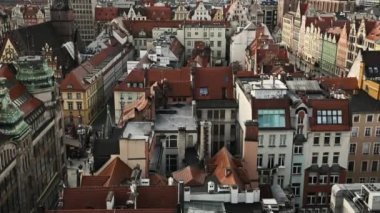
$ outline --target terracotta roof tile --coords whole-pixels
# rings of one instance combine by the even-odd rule
[[[164,177],[156,173],[151,173],[149,174],[150,184],[152,186],[166,186],[168,183],[167,179]]]
[[[82,176],[81,187],[89,187],[100,186],[104,186],[104,185],[109,178],[109,176]]]
[[[193,166],[188,166],[180,170],[176,171],[172,173],[173,177],[177,182],[182,181],[184,181],[184,184],[188,186],[199,186],[204,184],[205,179],[207,175],[203,170],[197,167]]]
[[[169,82],[169,86],[168,97],[191,97],[192,95],[191,82],[189,81],[180,81],[176,82]]]
[[[237,185],[243,188],[247,184],[249,184],[248,176],[247,175],[247,171],[243,168],[242,163],[238,160],[234,159],[227,149],[228,148],[224,147],[210,159],[208,163],[210,166],[215,168],[212,173],[218,180],[221,184],[226,185]]]
[[[358,90],[358,83],[357,78],[353,77],[348,78],[330,77],[332,78],[321,78],[319,79],[323,88],[329,89],[334,88],[334,89],[351,90]]]
[[[30,96],[30,98],[20,106],[20,108],[24,113],[24,117],[25,117],[29,116],[32,112],[43,106],[43,102],[36,98],[35,98],[32,96]]]
[[[233,86],[232,71],[231,67],[208,67],[206,68],[196,68],[194,79],[195,88],[194,95],[194,99],[199,100],[212,100],[229,99],[233,99]],[[200,92],[201,88],[207,88],[207,95],[201,95]],[[225,95],[225,97],[222,96]]]
[[[118,186],[124,181],[128,179],[130,179],[132,173],[132,169],[118,157],[117,156],[114,160],[97,175],[102,176],[109,176],[109,179],[105,182],[104,186]]]
[[[374,41],[378,41],[380,38],[380,21],[378,21],[369,33],[368,31],[367,34],[368,32],[367,39]]]
[[[146,7],[146,13],[147,19],[157,21],[167,21],[171,20],[171,16],[172,12],[170,7],[164,6],[152,6],[150,7]]]
[[[137,187],[137,191],[139,195],[137,199],[137,208],[163,208],[165,209],[176,208],[177,204],[178,191],[178,187],[176,186],[151,186],[149,187]]]
[[[98,21],[111,21],[118,16],[118,8],[114,7],[96,7],[95,10],[95,20]]]

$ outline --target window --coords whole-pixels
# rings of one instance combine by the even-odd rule
[[[76,97],[77,99],[81,99],[81,93],[76,93]]]
[[[319,181],[318,180],[317,174],[309,174],[308,181],[309,184],[315,184]]]
[[[77,110],[82,110],[82,103],[80,102],[76,102],[77,106]]]
[[[364,154],[369,154],[370,152],[370,144],[368,143],[363,143],[362,152]]]
[[[283,187],[284,180],[284,176],[280,175],[277,177],[277,184],[282,187]]]
[[[301,174],[302,164],[300,163],[293,163],[292,172],[292,174]]]
[[[366,120],[366,122],[372,122],[373,120],[373,115],[367,115]]]
[[[220,136],[224,136],[225,134],[225,125],[223,124],[221,124],[219,128],[220,128]]]
[[[380,143],[375,143],[374,146],[373,150],[373,154],[380,154]]]
[[[359,131],[358,127],[352,127],[351,134],[352,137],[358,137],[358,129]]]
[[[273,154],[269,154],[268,157],[268,164],[267,168],[273,168],[274,166],[274,161],[275,155]]]
[[[166,148],[177,148],[177,135],[169,135],[171,136],[167,137],[166,146]]]
[[[191,41],[187,41],[186,43],[188,44],[186,45],[190,47],[191,45]]]
[[[356,144],[350,144],[349,153],[351,154],[355,154],[356,152]]]
[[[72,93],[70,92],[68,93],[67,94],[67,99],[72,99]]]
[[[261,147],[263,147],[263,142],[264,136],[263,135],[259,135],[258,138],[258,142],[259,142],[258,146]]]
[[[299,197],[300,195],[300,183],[292,183],[292,189],[294,196]]]
[[[339,182],[339,175],[330,175],[330,184],[334,184]]]
[[[327,184],[328,182],[328,176],[326,175],[319,175],[319,183],[322,184]]]
[[[319,145],[320,137],[320,133],[315,133],[314,136],[313,145]]]
[[[376,135],[377,137],[380,136],[380,127],[376,127]]]
[[[222,37],[222,33],[220,32],[218,32],[218,37]]]
[[[166,170],[167,174],[168,172],[172,172],[177,170],[177,155],[166,155]]]
[[[372,161],[371,170],[373,172],[377,172],[378,168],[378,162],[379,161],[376,160]]]
[[[371,128],[370,127],[366,127],[365,130],[365,136],[367,137],[371,136]]]
[[[334,145],[336,146],[340,146],[341,140],[341,133],[335,133],[335,140]]]
[[[214,41],[210,41],[210,47],[214,47]]]
[[[275,140],[276,136],[275,138],[276,135],[269,135],[269,145],[270,147],[274,147],[275,145]]]
[[[187,32],[187,37],[191,37],[191,32]]]
[[[204,88],[200,88],[200,95],[203,96],[207,96],[208,94],[208,87],[202,87]]]
[[[212,110],[208,110],[207,113],[207,117],[210,121],[212,118],[213,111]]]
[[[366,172],[368,168],[368,162],[366,161],[362,161],[361,167],[361,171],[364,172]]]
[[[222,43],[222,41],[217,41],[217,47],[221,47]]]
[[[73,110],[73,102],[69,101],[71,102],[67,102],[68,106],[68,110]]]
[[[333,162],[331,163],[335,164],[338,164],[339,160],[339,152],[334,152],[333,155]]]
[[[366,178],[362,177],[360,178],[359,179],[359,183],[365,183],[366,182]]]
[[[347,178],[346,183],[352,183],[353,182],[352,178]]]
[[[286,135],[280,135],[280,146],[285,147],[286,145]]]
[[[349,161],[348,164],[348,171],[353,172],[354,170],[354,163],[355,165],[354,161]]]
[[[285,165],[285,154],[279,154],[278,162],[278,166],[284,167]]]
[[[203,35],[205,37],[207,37],[207,32],[204,32]]]
[[[370,177],[369,179],[369,183],[376,183],[376,177]]]
[[[322,164],[328,164],[328,160],[329,154],[328,152],[324,152],[323,155],[322,160]]]
[[[258,110],[258,121],[259,127],[272,127],[270,128],[277,127],[285,127],[285,110],[281,109],[267,109],[263,110]]]
[[[294,154],[302,154],[303,152],[303,146],[297,145],[295,145],[294,148]]]
[[[214,37],[214,32],[210,32],[210,37]]]
[[[213,125],[213,134],[214,136],[218,136],[219,134],[219,129],[218,131],[219,127],[218,125]]]
[[[261,154],[257,154],[257,165],[258,167],[262,167],[263,161],[263,155]]]
[[[330,145],[330,135],[332,134],[328,133],[325,133],[324,138],[324,145],[326,146]]]
[[[224,121],[225,117],[225,110],[221,110],[220,113],[220,119],[223,119]]]
[[[214,119],[217,119],[215,120],[219,119],[219,111],[218,110],[214,110]]]
[[[340,110],[318,110],[317,113],[317,124],[342,124],[342,111]]]
[[[318,153],[312,153],[312,164],[318,164]]]

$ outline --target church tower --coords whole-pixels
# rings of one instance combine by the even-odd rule
[[[74,18],[75,20],[74,13],[74,12],[71,6],[70,0],[53,0],[50,11],[51,13],[51,21],[53,25],[53,26],[63,40],[64,42],[71,41],[72,41],[75,31]]]

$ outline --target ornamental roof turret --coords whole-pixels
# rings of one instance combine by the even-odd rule
[[[9,91],[6,85],[7,80],[3,77],[0,77],[0,133],[11,137],[15,139],[21,139],[25,137],[30,131],[30,127],[24,120],[23,113],[11,100],[9,95]]]
[[[18,71],[16,76],[17,80],[21,81],[26,87],[30,93],[38,92],[42,90],[46,90],[53,89],[54,85],[54,70],[50,67],[45,59],[41,56],[24,56],[19,58],[16,66]]]

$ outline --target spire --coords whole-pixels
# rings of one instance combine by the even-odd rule
[[[105,121],[104,130],[104,139],[107,139],[111,136],[113,127],[115,126],[113,122],[113,119],[112,119],[108,103],[106,109],[107,110],[106,123]]]

